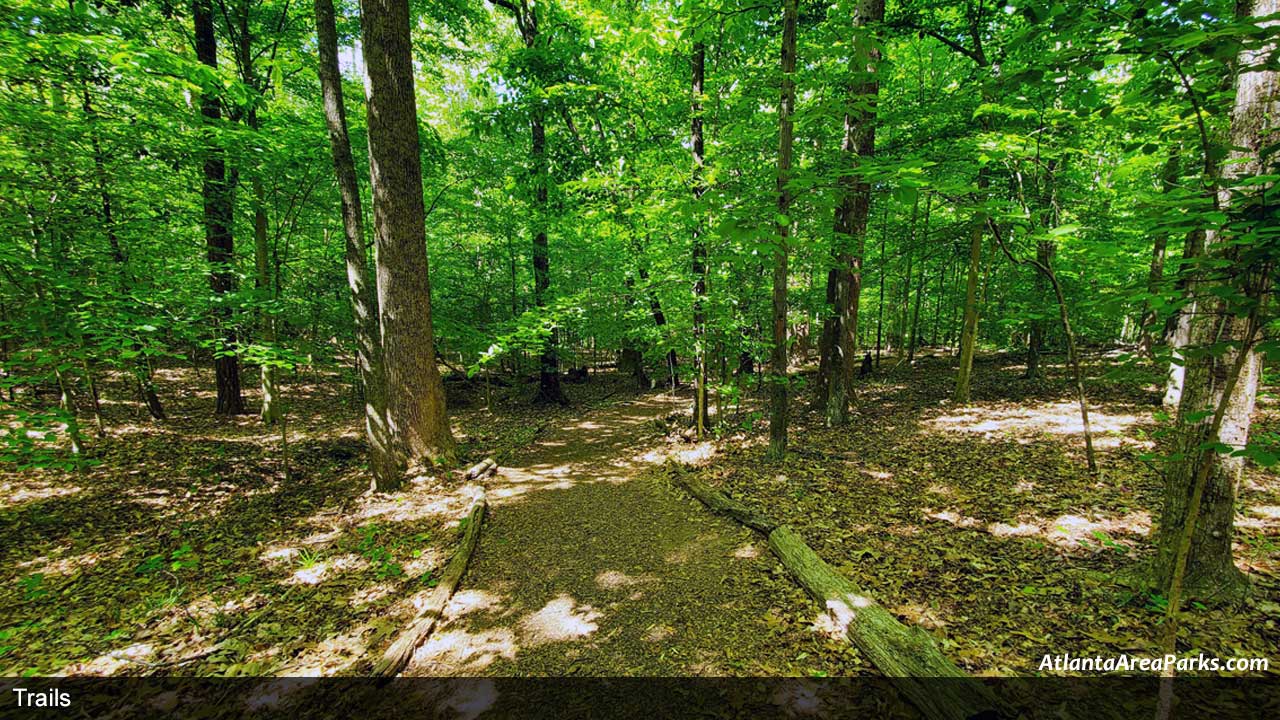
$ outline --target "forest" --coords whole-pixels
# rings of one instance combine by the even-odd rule
[[[956,718],[1024,713],[1053,686],[1004,687],[998,678],[1135,675],[1158,679],[1149,699],[1158,717],[1179,716],[1174,676],[1274,678],[1280,658],[1280,323],[1275,300],[1280,249],[1280,0],[1218,0],[6,0],[0,25],[0,677],[258,677],[721,676],[886,679],[862,715]],[[1221,658],[1213,667],[1180,662],[1134,669],[1049,662],[1059,656]],[[1240,704],[1280,711],[1277,693]]]

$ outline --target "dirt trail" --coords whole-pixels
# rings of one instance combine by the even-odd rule
[[[663,449],[654,450],[648,423],[681,407],[679,398],[660,396],[621,402],[560,424],[487,484],[491,507],[476,555],[459,591],[447,611],[447,619],[415,656],[405,675],[718,675],[746,673],[780,649],[761,629],[762,618],[776,599],[765,586],[769,551],[746,530],[710,514],[659,482],[639,477],[644,469],[663,460]]]

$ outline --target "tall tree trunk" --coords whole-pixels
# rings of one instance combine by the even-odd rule
[[[939,334],[941,314],[941,310],[943,306],[947,275],[947,270],[951,262],[950,258],[944,256],[939,268],[939,278],[937,292],[937,297],[934,304],[934,308],[932,324],[930,335],[930,345],[936,348],[939,344]]]
[[[706,188],[703,177],[703,168],[705,160],[702,109],[702,97],[704,89],[706,48],[702,40],[694,40],[692,54],[692,75],[691,136],[693,169],[692,190],[695,206],[695,217],[693,233],[692,270],[694,277],[693,329],[695,350],[696,381],[694,411],[696,437],[702,438],[709,425],[709,416],[707,402],[706,318],[704,304],[704,298],[707,292],[707,247],[702,235],[701,210],[698,204]]]
[[[874,155],[875,131],[874,123],[879,88],[876,73],[880,57],[879,42],[867,34],[866,26],[884,20],[884,0],[860,0],[855,17],[855,47],[852,57],[865,59],[865,66],[853,65],[850,69],[854,79],[846,89],[848,108],[844,116],[844,132],[841,149],[847,165],[839,179],[841,194],[834,218],[834,258],[827,279],[827,300],[830,308],[825,319],[820,347],[819,399],[823,403],[828,427],[846,423],[850,389],[855,365],[863,263],[867,228],[871,205],[871,185],[857,172],[861,163]]]
[[[253,194],[253,227],[255,274],[255,287],[258,303],[262,304],[273,298],[271,273],[269,264],[268,223],[262,167],[259,161],[251,170],[253,174],[251,185]],[[260,131],[258,105],[265,102],[268,81],[261,79],[256,72],[250,18],[251,3],[246,0],[237,5],[238,29],[236,51],[238,55],[237,63],[243,83],[258,93],[244,114],[245,123],[255,135]],[[259,367],[262,396],[260,417],[265,424],[273,425],[280,421],[282,411],[277,379],[277,367],[269,361]],[[259,338],[268,345],[274,345],[276,338],[274,316],[260,307],[257,309]]]
[[[1165,259],[1169,233],[1161,231],[1155,234],[1147,282],[1148,299],[1145,301],[1139,329],[1139,352],[1150,356],[1153,352],[1154,340],[1151,330],[1157,316],[1154,298],[1160,291],[1163,280]],[[1176,189],[1179,175],[1180,153],[1176,147],[1167,160],[1161,172],[1160,181],[1162,192],[1167,195]]]
[[[535,186],[534,226],[532,256],[533,265],[535,306],[543,310],[547,306],[550,284],[549,242],[546,228],[549,198],[549,169],[546,155],[545,112],[541,104],[535,104],[531,111],[530,125],[531,137],[531,169]],[[568,404],[560,382],[558,346],[559,332],[554,326],[543,343],[539,359],[539,388],[533,401],[538,404]],[[539,42],[539,29],[536,4],[525,0],[513,0],[501,4],[512,12],[518,30],[527,49],[534,50]]]
[[[216,413],[223,415],[241,414],[246,410],[241,392],[238,359],[236,355],[238,338],[232,324],[231,309],[225,305],[226,296],[234,291],[235,277],[231,264],[234,258],[232,188],[227,176],[222,150],[215,139],[210,137],[203,165],[203,208],[210,286],[214,296],[213,322],[215,331],[220,336],[215,347],[215,368],[217,392]],[[193,15],[196,53],[198,61],[217,72],[217,47],[210,0],[193,0]],[[206,90],[201,97],[201,113],[212,136],[213,128],[221,119],[220,98],[211,90]]]
[[[315,0],[320,76],[328,134],[340,195],[344,233],[344,248],[349,296],[353,316],[356,346],[356,356],[365,406],[365,431],[370,450],[370,466],[373,489],[391,489],[399,483],[401,475],[387,418],[386,394],[376,293],[367,268],[362,204],[347,126],[338,58],[338,47],[333,0]]]
[[[535,110],[531,122],[532,144],[532,162],[536,182],[534,216],[537,227],[533,241],[534,297],[536,307],[543,309],[547,306],[550,283],[549,248],[548,236],[545,226],[548,210],[548,187],[545,130],[540,110]],[[539,404],[568,404],[560,383],[558,348],[559,329],[553,326],[548,337],[544,340],[539,363],[539,388],[534,401]]]
[[[882,228],[880,238],[878,259],[880,266],[878,276],[878,294],[876,328],[876,339],[875,368],[879,368],[881,363],[883,332],[884,298],[885,294],[885,281],[888,268],[885,255],[888,230],[889,203],[886,202],[882,220]]]
[[[1027,379],[1043,378],[1044,373],[1040,366],[1040,359],[1044,348],[1045,332],[1045,318],[1036,316],[1030,323],[1026,363],[1026,367],[1023,377]],[[1037,262],[1047,268],[1051,265],[1055,248],[1053,241],[1038,241],[1037,246]],[[1044,273],[1037,271],[1033,280],[1037,303],[1043,303],[1048,289]]]
[[[1187,359],[1182,352],[1190,344],[1192,319],[1196,312],[1196,298],[1191,293],[1191,282],[1190,269],[1204,252],[1206,242],[1205,229],[1196,229],[1188,233],[1182,255],[1182,270],[1184,274],[1177,284],[1177,288],[1183,297],[1185,303],[1170,319],[1166,327],[1166,343],[1171,353],[1170,365],[1166,375],[1165,388],[1162,400],[1163,407],[1168,410],[1173,410],[1178,407],[1182,393]]]
[[[1235,599],[1247,586],[1232,557],[1236,489],[1244,468],[1244,458],[1207,448],[1222,445],[1238,450],[1247,444],[1261,366],[1260,355],[1251,348],[1261,302],[1274,280],[1265,266],[1248,266],[1223,281],[1211,276],[1215,272],[1204,266],[1193,275],[1188,294],[1201,299],[1189,315],[1189,347],[1201,350],[1187,356],[1172,449],[1175,459],[1166,470],[1165,503],[1156,533],[1155,585],[1170,597],[1170,611],[1176,613],[1181,591],[1200,598]],[[1206,228],[1203,253],[1216,264],[1240,267],[1242,249],[1233,236],[1254,232],[1266,219],[1264,192],[1271,192],[1273,185],[1233,188],[1237,181],[1266,174],[1262,155],[1280,139],[1280,131],[1272,120],[1280,115],[1280,71],[1260,67],[1261,61],[1276,50],[1275,40],[1262,47],[1241,52],[1231,124],[1230,152],[1223,164],[1215,205],[1232,216],[1232,226]],[[1280,13],[1280,0],[1254,0],[1237,6],[1242,19],[1258,19]],[[1242,317],[1240,303],[1226,300],[1237,292],[1248,299],[1248,317]],[[1224,354],[1203,351],[1209,345],[1233,343]],[[1223,282],[1231,292],[1212,293]],[[1264,24],[1273,28],[1278,22],[1269,19]]]
[[[377,289],[387,397],[387,424],[397,449],[402,448],[410,465],[453,461],[456,449],[447,417],[443,387],[436,363],[431,311],[429,269],[425,243],[425,219],[410,33],[408,0],[362,0],[364,59],[367,70],[367,108],[373,208],[377,257]]]
[[[771,350],[770,454],[778,459],[785,456],[788,438],[789,390],[787,332],[788,249],[791,224],[789,216],[792,198],[790,184],[793,143],[793,116],[795,99],[795,85],[797,0],[783,0],[783,33],[781,47],[781,87],[779,111],[779,142],[777,176],[777,203],[775,263],[772,280],[772,334],[773,346]]]
[[[954,396],[956,402],[967,405],[970,401],[970,391],[978,322],[978,289],[984,225],[986,221],[985,210],[975,210],[975,217],[972,221],[967,276],[965,288],[964,316],[960,340],[960,362]],[[984,182],[980,179],[979,187],[984,187]]]
[[[925,258],[921,258],[919,278],[915,285],[914,306],[910,328],[910,335],[907,348],[908,354],[908,363],[913,362],[918,343],[919,322],[922,298],[927,286],[927,266]],[[924,224],[922,236],[927,247],[929,232],[932,195],[927,195],[924,218]]]
[[[254,217],[253,221],[255,258],[255,286],[261,302],[272,297],[271,273],[268,258],[268,220],[265,207],[265,191],[260,177],[255,177],[252,184],[254,195]],[[282,412],[275,365],[269,362],[261,367],[262,402],[260,416],[265,424],[273,425],[280,421]],[[271,312],[260,312],[260,334],[265,343],[274,344],[276,340],[275,320]],[[256,112],[249,123],[256,129]]]

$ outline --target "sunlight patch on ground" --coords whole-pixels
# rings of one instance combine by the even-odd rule
[[[82,492],[82,487],[75,485],[62,485],[55,483],[38,482],[24,479],[23,484],[6,483],[0,484],[0,508],[15,508],[28,502],[44,500],[72,495]]]
[[[477,589],[462,589],[455,593],[444,610],[444,616],[451,619],[474,613],[492,613],[501,611],[503,607],[503,599],[496,594]]]
[[[739,547],[732,552],[730,556],[741,559],[752,559],[760,556],[760,549],[753,543],[748,543]]]
[[[1276,519],[1280,519],[1280,506],[1253,506],[1249,508],[1249,512],[1264,518]]]
[[[382,522],[393,522],[400,523],[459,514],[465,506],[466,498],[459,493],[444,495],[422,492],[424,493],[398,494],[369,498],[353,513],[354,517],[364,520],[376,519]]]
[[[295,584],[314,585],[320,583],[324,577],[327,569],[327,564],[322,562],[307,568],[300,568],[295,571],[288,582]]]
[[[131,666],[136,667],[146,665],[154,660],[156,653],[154,645],[150,643],[135,643],[122,649],[111,651],[95,658],[91,662],[71,666],[67,671],[72,674],[99,676],[114,675]]]
[[[938,430],[980,434],[988,438],[1003,436],[1023,437],[1042,434],[1057,435],[1083,435],[1083,427],[1078,404],[1072,401],[1043,403],[1027,407],[1007,406],[989,406],[971,407],[954,414],[936,416],[924,423]],[[1108,414],[1096,408],[1090,408],[1090,422],[1095,438],[1095,445],[1101,448],[1116,447],[1122,444],[1142,445],[1150,443],[1123,437],[1130,429],[1142,420],[1135,414]]]
[[[43,575],[73,575],[85,568],[93,567],[105,560],[116,560],[123,556],[128,548],[122,546],[108,553],[95,551],[73,556],[60,558],[43,556],[16,563],[14,567],[29,573],[39,573]],[[52,555],[57,555],[71,548],[59,548],[53,551]]]
[[[359,609],[367,607],[381,600],[391,596],[396,589],[395,585],[388,582],[381,582],[368,587],[364,587],[359,589],[349,597],[349,602],[352,608]]]
[[[522,634],[528,644],[532,645],[573,640],[588,637],[598,629],[596,621],[602,614],[587,604],[579,605],[573,598],[566,594],[560,594],[540,610],[520,620]]]
[[[645,583],[653,582],[658,579],[649,575],[637,577],[631,576],[619,571],[614,571],[610,570],[601,572],[596,576],[595,581],[596,585],[605,590],[615,590],[622,589]]]
[[[930,630],[941,630],[949,624],[940,617],[934,609],[922,604],[915,603],[911,604],[901,605],[891,609],[891,613],[905,618],[913,624],[921,626]]]
[[[925,510],[925,516],[932,520],[949,523],[955,526],[985,532],[997,537],[1018,538],[1037,537],[1063,549],[1097,548],[1107,542],[1117,542],[1116,535],[1127,535],[1144,537],[1149,534],[1151,527],[1151,515],[1146,512],[1132,512],[1119,517],[1094,519],[1072,514],[1063,515],[1053,519],[1037,518],[1024,518],[1012,523],[998,522],[988,523],[953,510],[939,511]]]
[[[415,652],[412,662],[415,672],[421,670],[424,675],[434,675],[442,672],[473,673],[483,670],[500,658],[511,661],[515,659],[517,646],[514,633],[508,628],[493,628],[472,633],[462,629],[438,630]]]
[[[288,665],[281,673],[296,676],[330,676],[349,668],[365,656],[369,649],[367,639],[375,634],[372,626],[366,622],[352,626],[344,632],[329,636],[313,646],[305,650]]]

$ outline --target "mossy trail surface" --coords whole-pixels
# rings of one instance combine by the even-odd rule
[[[748,530],[713,516],[645,470],[663,462],[669,451],[656,436],[653,421],[679,409],[680,398],[652,396],[620,402],[550,427],[536,443],[487,482],[490,508],[477,552],[443,623],[415,656],[404,675],[701,675],[756,674],[766,667],[787,668],[798,650],[814,642],[814,633],[796,629],[794,638],[764,631],[766,617],[804,610],[804,601],[776,571],[767,550]]]

